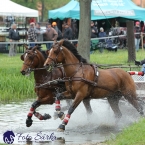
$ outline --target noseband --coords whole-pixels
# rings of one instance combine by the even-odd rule
[[[36,55],[37,57],[36,53],[37,55],[37,53],[35,50],[34,53],[31,55],[32,59],[31,57],[32,60],[30,64],[29,65],[25,63],[22,63],[25,65],[29,67],[29,68],[24,71],[28,73],[29,73],[33,71],[33,70],[35,70],[30,67],[32,66],[34,61],[33,61]],[[26,51],[25,54],[30,54],[29,51]],[[28,57],[30,58],[29,55]]]

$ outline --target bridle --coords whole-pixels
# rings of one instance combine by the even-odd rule
[[[39,56],[37,56],[37,51],[33,51],[35,52],[30,56],[27,57],[32,61],[30,62],[32,63],[28,64],[24,62],[23,64],[29,67],[25,70],[26,71],[24,72],[29,74],[33,71],[43,69],[47,69],[43,67],[44,68],[31,68],[34,63],[34,58]],[[30,50],[26,51],[23,55],[25,54],[29,55],[30,54],[29,51]],[[31,57],[31,58],[30,59],[30,57]]]
[[[56,56],[55,58],[51,58],[50,56],[46,57],[48,58],[53,61],[51,63],[51,64],[48,65],[52,67],[50,68],[53,68],[57,66],[57,60],[58,56],[62,50],[63,48],[60,46],[59,45],[56,51],[57,52],[53,52],[57,55]],[[52,48],[50,49],[53,49],[53,45]]]

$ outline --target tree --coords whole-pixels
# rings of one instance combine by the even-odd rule
[[[78,1],[80,2],[80,15],[79,30],[78,46],[78,48],[77,48],[79,53],[89,62],[90,58],[90,35],[91,35],[90,31],[91,27],[90,29],[91,13],[91,4],[92,0],[82,0]]]
[[[41,14],[42,13],[41,19],[42,23],[44,19],[45,5],[44,0],[41,0],[42,6]]]
[[[134,32],[134,25],[133,21],[127,21],[127,36],[128,50],[128,62],[134,61],[136,59],[135,48]]]

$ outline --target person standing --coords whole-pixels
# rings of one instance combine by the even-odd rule
[[[57,40],[63,39],[62,38],[62,34],[58,27],[57,28],[57,24],[58,23],[54,22],[53,21],[52,26],[56,31],[58,34]]]
[[[91,22],[91,38],[96,38],[98,34],[98,29],[94,26],[94,22],[92,20]]]
[[[139,50],[139,46],[141,37],[141,33],[140,22],[137,21],[135,24],[135,28],[133,29],[135,29],[135,33],[139,33],[137,34],[135,34],[135,47],[137,52]]]
[[[65,23],[65,30],[64,28],[63,38],[66,39],[71,40],[72,38],[72,30],[67,23],[66,25]]]
[[[38,42],[42,42],[43,40],[43,35],[44,31],[41,29],[41,25],[38,21],[38,23],[36,23],[36,27],[35,31],[36,35],[36,41]],[[36,45],[41,46],[41,44],[39,43]]]
[[[30,44],[30,47],[34,47],[35,45],[35,43],[30,43],[32,42],[36,42],[37,41],[37,37],[36,33],[35,24],[33,21],[31,24],[30,22],[30,26],[28,30],[28,41],[30,42],[29,46]]]
[[[20,40],[20,36],[18,30],[17,29],[17,25],[16,24],[12,24],[11,28],[9,32],[9,41],[12,42],[18,42]],[[13,43],[14,44],[10,44],[9,55],[10,56],[15,56],[17,52],[17,44]]]
[[[52,28],[50,23],[48,23],[46,27],[46,32],[44,33],[44,37],[45,41],[51,41],[57,40],[58,34],[54,28]],[[46,43],[46,46],[49,51],[53,43],[51,42],[50,43]]]

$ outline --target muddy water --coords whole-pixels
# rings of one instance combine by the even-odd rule
[[[17,104],[13,103],[0,106],[0,143],[4,143],[3,140],[3,135],[7,130],[11,130],[15,133],[14,144],[24,144],[22,145],[31,144],[35,145],[48,144],[52,145],[77,144],[82,144],[88,142],[92,143],[96,142],[100,142],[113,137],[125,127],[138,120],[141,117],[138,113],[131,105],[124,101],[121,101],[119,105],[123,116],[116,126],[115,123],[114,115],[106,100],[92,100],[91,103],[94,112],[91,116],[87,117],[85,109],[82,102],[78,107],[73,113],[64,133],[56,132],[57,128],[62,121],[58,119],[54,121],[53,117],[49,120],[41,121],[34,117],[33,118],[33,123],[31,127],[27,128],[25,124],[26,117],[29,109],[31,105],[34,100],[29,101]],[[54,105],[44,105],[46,106],[41,106],[36,110],[42,114],[49,113],[52,117],[55,109]],[[32,142],[26,142],[26,138],[30,138],[31,136]],[[60,103],[64,106],[66,105],[65,100]],[[53,142],[52,140],[56,138]]]

